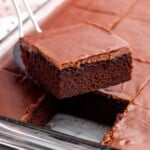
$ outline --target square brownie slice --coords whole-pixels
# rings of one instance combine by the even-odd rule
[[[127,42],[126,42],[116,35],[106,29],[95,24],[85,23],[72,26],[53,31],[48,31],[29,36],[26,36],[20,39],[21,53],[22,58],[25,66],[25,70],[32,79],[36,81],[42,86],[49,91],[54,95],[60,99],[74,96],[78,95],[99,89],[118,84],[122,82],[130,80],[131,77],[132,63],[130,47]]]

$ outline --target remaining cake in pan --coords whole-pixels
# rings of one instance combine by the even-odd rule
[[[150,95],[149,91],[150,89],[150,80],[148,80],[141,88],[138,92],[136,96],[128,106],[124,113],[120,115],[118,115],[116,122],[111,130],[105,134],[102,144],[109,145],[122,148],[123,147],[125,147],[125,149],[130,149],[128,148],[135,149],[142,149],[140,148],[144,147],[144,149],[148,150],[150,145],[149,143],[150,131],[149,129],[150,125],[149,118],[150,120],[150,103],[149,99]]]
[[[134,105],[132,105],[130,104],[125,112],[120,116],[119,115],[115,124],[111,130],[106,134],[102,142],[102,144],[109,145],[120,148],[123,148],[127,150],[130,148],[138,150],[144,148],[144,150],[148,150],[150,145],[149,141],[150,135],[150,129],[149,131],[150,123],[149,121],[150,117],[150,110],[147,110],[141,107]]]
[[[5,55],[0,58],[0,110],[0,115],[3,116],[13,119],[20,120],[24,122],[29,122],[38,125],[45,125],[53,116],[56,112],[56,104],[53,97],[45,92],[41,89],[22,73],[13,59],[12,50],[8,51]]]
[[[24,37],[20,40],[22,56],[23,61],[26,68],[25,72],[26,71],[33,80],[37,81],[55,96],[61,99],[61,98],[70,97],[97,90],[97,89],[107,87],[111,85],[115,85],[125,81],[129,80],[131,76],[132,62],[130,48],[127,42],[126,42],[111,32],[97,25],[93,24],[86,23],[73,26],[50,32],[48,31],[40,34],[29,36]]]
[[[24,122],[28,122],[39,125],[45,125],[55,113],[55,103],[51,99],[48,94],[44,93],[40,88],[35,85],[31,80],[24,76],[20,74],[18,74],[4,70],[0,69],[0,98],[1,105],[0,106],[0,115],[1,115],[14,119],[21,120]]]
[[[137,0],[113,0],[109,0],[109,3],[106,3],[106,0],[95,0],[91,2],[90,0],[65,0],[63,5],[62,5],[56,9],[53,14],[48,16],[41,25],[42,29],[44,30],[48,30],[56,28],[64,27],[66,26],[73,25],[86,22],[87,21],[94,22],[98,24],[111,29],[112,28],[124,18],[124,16],[128,14],[128,13],[134,5],[136,1]]]
[[[146,108],[141,105],[135,104],[134,103],[132,104],[130,103],[127,108],[124,112],[123,114],[118,114],[116,121],[112,128],[107,132],[106,132],[104,137],[102,141],[101,140],[101,144],[107,145],[119,148],[124,150],[128,150],[132,149],[132,150],[136,149],[137,150],[142,150],[140,149],[144,148],[144,150],[149,150],[150,142],[149,144],[150,130],[149,131],[150,123],[149,121],[150,117],[150,110],[148,107]],[[147,85],[144,89],[137,97],[137,99],[135,99],[135,103],[139,99],[142,103],[144,105],[143,103],[148,104],[149,98],[145,96],[149,96],[148,92],[146,91],[149,89],[149,85]]]

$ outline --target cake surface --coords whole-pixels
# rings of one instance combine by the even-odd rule
[[[109,31],[97,25],[93,24],[85,23],[58,30],[51,32],[44,32],[40,34],[25,37],[20,40],[21,46],[21,53],[24,64],[26,67],[26,71],[32,79],[36,81],[57,97],[61,99],[86,93],[97,90],[98,88],[102,88],[117,84],[129,80],[131,72],[132,66],[131,54],[129,45],[123,40]]]
[[[150,1],[148,0],[138,0],[135,6],[131,11],[129,14],[129,16],[135,19],[137,19],[145,21],[149,21],[150,20],[149,15],[150,17],[149,4],[150,6]]]
[[[60,8],[59,6],[55,12],[54,10],[54,13],[46,18],[41,24],[41,26],[43,29],[44,30],[48,30],[53,29],[60,28],[72,25],[75,25],[80,23],[84,23],[88,21],[95,22],[98,24],[103,26],[109,28],[113,27],[122,17],[122,15],[117,14],[117,15],[110,13],[105,13],[96,11],[92,11],[88,9],[82,9],[82,8],[77,6],[72,0],[66,0],[66,4],[65,2]],[[51,21],[46,21],[49,20]]]
[[[102,142],[102,144],[114,146],[119,148],[130,149],[141,149],[142,147],[147,150],[148,150],[150,145],[149,143],[150,129],[149,131],[150,124],[149,120],[150,116],[150,103],[149,99],[150,95],[149,91],[150,89],[150,80],[148,80],[143,86],[140,90],[136,96],[133,100],[128,106],[126,110],[125,110],[123,114],[118,115],[116,122],[110,131],[106,133]]]
[[[131,44],[131,45],[133,49],[133,58],[138,59],[140,61],[146,62],[150,62],[150,57],[149,46],[150,38],[149,40],[150,32],[149,27],[150,23],[149,21],[145,21],[136,19],[135,20],[130,18],[126,18],[113,29],[114,33],[115,33],[124,39]],[[132,34],[132,36],[129,35]],[[130,29],[129,27],[130,25]]]
[[[150,111],[138,106],[130,104],[125,112],[120,116],[118,116],[118,118],[114,126],[113,127],[104,137],[102,144],[109,145],[120,148],[125,147],[125,149],[127,149],[133,146],[136,150],[141,144],[144,149],[148,149],[149,144],[150,130],[149,131],[150,123],[149,121],[150,117]]]
[[[118,15],[126,13],[130,8],[136,1],[136,0],[109,0],[109,2],[106,6],[106,1],[104,0],[94,0],[93,2],[86,0],[77,0],[73,3],[77,6],[82,8],[100,12],[104,12],[110,14],[108,13],[113,14],[120,14]]]

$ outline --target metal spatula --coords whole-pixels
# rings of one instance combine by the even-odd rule
[[[25,67],[22,60],[21,55],[20,46],[19,42],[17,42],[14,47],[13,51],[14,57],[16,61],[20,68],[24,71],[25,69]],[[24,3],[30,18],[34,26],[35,30],[39,33],[41,33],[42,32],[37,22],[36,21],[31,9],[29,4],[27,0],[23,0]],[[24,36],[23,29],[23,25],[22,21],[21,12],[19,8],[19,6],[16,0],[12,0],[14,7],[15,7],[18,19],[19,27],[20,37],[23,37]]]

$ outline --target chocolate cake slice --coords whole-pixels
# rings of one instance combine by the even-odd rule
[[[130,47],[127,42],[126,42],[111,32],[95,24],[86,23],[73,26],[54,31],[49,31],[34,35],[24,37],[20,39],[22,57],[26,70],[25,70],[32,79],[36,81],[55,96],[61,99],[63,98],[70,97],[97,90],[97,89],[106,87],[130,80],[131,76],[132,62],[131,56]]]

